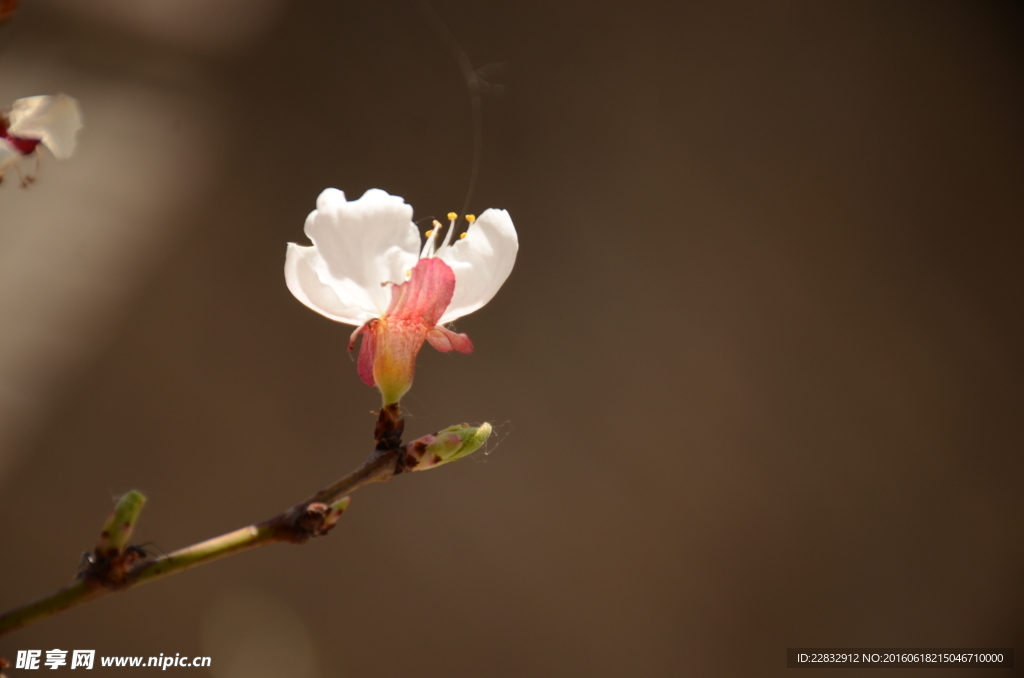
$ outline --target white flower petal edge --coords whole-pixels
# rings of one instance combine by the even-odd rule
[[[343,193],[336,189],[327,189],[318,196],[317,207],[306,219],[305,233],[314,243],[312,248],[289,248],[285,272],[294,267],[294,282],[314,304],[320,302],[327,303],[326,307],[308,304],[312,308],[330,317],[353,317],[351,312],[339,313],[341,307],[358,311],[359,320],[341,320],[357,326],[369,318],[382,316],[391,301],[391,289],[386,283],[403,283],[418,260],[420,238],[418,230],[412,222],[412,208],[399,197],[390,195],[380,189],[370,189],[359,199],[347,202]],[[325,302],[331,297],[315,292],[310,272],[324,285],[330,288],[343,307]],[[301,250],[314,250],[300,258]],[[289,286],[294,292],[293,279],[289,278]]]
[[[441,249],[437,256],[453,269],[456,281],[453,297],[447,309],[440,319],[440,324],[445,324],[479,309],[491,300],[511,273],[518,250],[518,238],[511,219],[506,210],[488,209],[480,215],[467,231],[465,238],[457,241],[450,247]]]
[[[315,247],[304,247],[289,242],[286,259],[285,270],[286,285],[293,295],[309,308],[336,321],[358,326],[377,315],[354,304],[350,301],[343,300],[331,286],[322,282],[316,270],[326,268]]]
[[[48,96],[36,96],[19,99],[14,102],[9,117],[10,125],[9,134],[23,138],[40,139],[42,144],[47,147],[57,159],[66,159],[71,155],[75,147],[77,133],[83,125],[81,111],[76,99],[63,94]]]

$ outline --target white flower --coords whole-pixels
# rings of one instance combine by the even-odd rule
[[[474,220],[469,216],[469,230],[452,244],[455,221],[454,214],[443,244],[438,245],[440,224],[436,225],[421,249],[418,229],[412,221],[412,208],[401,199],[376,188],[368,191],[359,199],[349,202],[341,191],[329,188],[320,194],[316,208],[306,220],[305,233],[314,243],[310,248],[289,243],[285,267],[286,283],[294,295],[307,306],[331,319],[359,327],[350,339],[350,351],[358,335],[364,336],[358,362],[359,372],[366,383],[379,386],[387,404],[398,401],[412,383],[415,357],[425,339],[440,351],[470,352],[473,344],[466,335],[454,333],[442,325],[477,310],[493,298],[512,270],[518,249],[517,234],[506,210],[489,209]]]
[[[77,133],[83,125],[80,107],[76,99],[63,94],[48,96],[35,96],[16,100],[8,110],[0,110],[0,181],[5,171],[24,156],[32,155],[40,144],[49,149],[56,158],[65,159],[71,155],[75,146]]]

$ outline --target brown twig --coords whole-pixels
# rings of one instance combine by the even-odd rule
[[[380,412],[375,433],[376,449],[361,466],[304,501],[271,518],[175,551],[157,558],[148,558],[136,548],[130,547],[111,557],[98,553],[91,557],[76,581],[43,598],[0,615],[0,635],[116,591],[124,590],[242,551],[272,543],[301,544],[313,537],[326,535],[347,505],[347,495],[368,484],[384,481],[405,471],[406,450],[401,443],[403,422],[397,404],[387,406]]]

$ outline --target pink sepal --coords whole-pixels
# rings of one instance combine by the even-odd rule
[[[357,370],[362,380],[369,386],[375,386],[373,367],[376,354],[376,343],[375,325],[380,321],[373,319],[359,327],[351,334],[348,348],[349,352],[353,350],[358,336],[363,335],[357,362]]]
[[[357,365],[359,375],[366,384],[380,388],[386,404],[397,402],[412,384],[415,368],[415,359],[425,339],[440,352],[457,351],[468,354],[474,347],[468,336],[454,332],[437,323],[451,301],[455,283],[454,273],[447,264],[436,258],[420,259],[406,283],[392,285],[392,302],[381,318],[371,319],[352,333],[348,349],[353,350],[357,337],[362,336]]]
[[[455,286],[455,276],[451,268],[441,260],[436,258],[429,258],[420,260],[413,270],[410,278],[407,282],[393,286],[391,302],[384,318],[400,318],[416,322],[429,328],[436,325],[451,301]]]
[[[441,325],[437,325],[427,333],[426,338],[429,343],[437,350],[441,352],[447,352],[455,350],[461,353],[471,353],[474,347],[470,338],[465,333],[456,333]]]
[[[0,112],[0,139],[6,140],[9,145],[22,155],[28,155],[34,152],[37,146],[41,143],[41,139],[20,137],[9,134],[8,129],[10,125]]]

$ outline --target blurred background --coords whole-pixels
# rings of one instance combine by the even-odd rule
[[[329,539],[259,549],[77,608],[0,638],[0,654],[13,660],[18,649],[95,649],[98,655],[211,655],[213,677],[786,675],[786,647],[1024,647],[1024,431],[1024,96],[1024,12],[1012,2],[559,3],[432,1],[475,67],[505,63],[483,98],[483,165],[470,212],[508,208],[522,241],[516,269],[493,303],[457,324],[477,345],[471,356],[422,351],[414,390],[405,400],[408,438],[464,421],[496,424],[489,450],[457,464],[363,489]],[[80,99],[86,122],[75,156],[63,163],[46,156],[36,186],[0,185],[0,609],[27,602],[69,581],[117,495],[136,487],[150,496],[135,538],[165,552],[275,514],[353,468],[370,452],[378,393],[361,383],[345,348],[351,329],[306,310],[284,287],[285,243],[306,243],[302,223],[328,185],[355,198],[374,186],[406,198],[421,219],[461,209],[469,179],[473,134],[466,82],[444,41],[409,1],[157,0],[26,0],[0,28],[0,101],[63,91]],[[934,670],[929,675],[974,675],[970,669]]]

